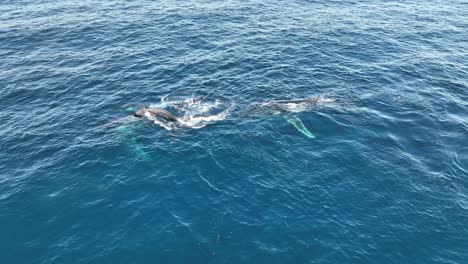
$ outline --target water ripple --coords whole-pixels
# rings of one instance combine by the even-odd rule
[[[319,1],[166,1],[34,1],[8,0],[0,5],[0,178],[0,243],[6,263],[187,263],[312,263],[462,263],[466,260],[467,214],[468,113],[467,20],[465,1]],[[153,104],[161,107],[165,97],[183,95],[212,102],[218,100],[233,106],[222,118],[205,123],[197,129],[190,126],[167,131],[150,121],[131,117],[132,109]],[[315,97],[326,99],[314,107],[275,115],[273,111],[257,114],[250,110],[273,100]],[[316,137],[312,139],[286,121],[293,118]],[[169,109],[193,122],[198,113]]]

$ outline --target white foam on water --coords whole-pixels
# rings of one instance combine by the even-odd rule
[[[336,102],[336,100],[332,98],[330,98],[320,97],[319,101],[318,102],[319,104],[324,103],[332,103]]]
[[[218,100],[205,101],[200,97],[193,97],[177,100],[166,100],[169,98],[165,97],[161,99],[161,103],[151,104],[150,107],[166,108],[168,110],[174,110],[174,115],[178,116],[178,122],[171,122],[164,120],[162,120],[149,113],[145,113],[145,116],[156,124],[168,130],[173,130],[179,128],[186,127],[194,129],[198,129],[204,127],[209,124],[223,120],[231,113],[234,108],[234,104],[217,99]]]
[[[183,125],[187,127],[189,127],[197,129],[204,127],[207,125],[215,122],[224,120],[230,113],[233,109],[234,107],[232,104],[231,106],[224,110],[216,114],[204,116],[190,114],[190,113],[186,115],[181,119],[179,119],[179,122]]]
[[[166,108],[168,105],[168,103],[160,101],[162,102],[155,104],[150,104],[150,108]]]
[[[283,103],[281,105],[283,109],[289,112],[297,113],[309,110],[314,106],[309,103]]]

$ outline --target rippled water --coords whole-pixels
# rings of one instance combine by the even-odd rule
[[[23,1],[9,0],[0,2],[0,263],[466,263],[468,256],[468,4],[465,0],[443,1],[324,1],[43,1]],[[141,106],[161,104],[161,99],[178,93],[234,105],[227,115],[197,128],[167,130],[149,120],[133,118],[130,112]],[[253,106],[283,99],[307,98],[315,96],[331,99],[311,109],[278,113],[249,111]]]

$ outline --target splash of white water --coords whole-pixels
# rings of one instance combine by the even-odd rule
[[[231,113],[234,108],[234,104],[217,99],[218,100],[203,100],[203,98],[197,97],[192,97],[179,100],[168,100],[167,97],[161,99],[161,102],[156,104],[151,104],[150,107],[164,108],[173,111],[176,116],[181,116],[178,120],[178,122],[169,122],[158,118],[147,112],[145,116],[156,124],[168,130],[172,130],[183,127],[198,129],[215,122],[223,120]]]

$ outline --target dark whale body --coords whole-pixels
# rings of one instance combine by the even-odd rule
[[[163,119],[167,121],[174,122],[178,122],[177,118],[171,113],[168,111],[164,109],[158,108],[141,108],[135,112],[134,113],[133,115],[136,117],[141,117],[145,116],[146,111],[147,112],[155,116]]]
[[[312,107],[316,105],[320,101],[320,97],[313,97],[311,98],[300,99],[282,100],[275,100],[260,104],[253,105],[248,111],[248,113],[255,114],[266,114],[287,113],[291,111],[287,108],[289,104],[297,104],[306,105],[306,107]]]
[[[301,99],[283,100],[275,100],[269,103],[289,104],[291,103],[294,104],[300,104],[305,103],[315,105],[320,99],[320,97],[315,97],[311,98]]]

